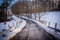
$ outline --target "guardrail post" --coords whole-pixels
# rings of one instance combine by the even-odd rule
[[[50,21],[48,24],[48,27],[50,27]]]
[[[36,19],[36,12],[35,14],[35,21]]]
[[[56,27],[57,29],[57,23],[55,23],[55,32],[57,32]]]

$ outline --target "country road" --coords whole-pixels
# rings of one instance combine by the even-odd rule
[[[45,33],[37,27],[36,28],[36,24],[30,21],[28,21],[26,27],[14,37],[11,39],[9,40],[54,40],[52,39],[45,34],[47,33]]]

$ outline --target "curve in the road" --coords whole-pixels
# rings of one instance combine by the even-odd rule
[[[49,37],[41,30],[36,26],[36,24],[30,21],[27,21],[27,24],[25,28],[14,37],[11,39],[9,40],[54,40]]]

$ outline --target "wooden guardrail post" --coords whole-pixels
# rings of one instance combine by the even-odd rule
[[[48,24],[48,27],[50,27],[50,21]]]
[[[35,14],[35,21],[36,19],[36,12]]]
[[[55,23],[55,32],[57,32],[56,27],[57,29],[57,23]]]

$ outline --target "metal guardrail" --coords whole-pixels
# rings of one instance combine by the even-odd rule
[[[56,32],[60,32],[60,30],[58,29],[53,28],[48,26],[48,28],[55,30]]]
[[[53,40],[57,40],[57,38],[56,38],[51,34],[46,31],[46,30],[41,27],[40,26],[38,23],[39,22],[36,22],[30,19],[22,17],[22,19],[28,20],[33,22],[37,24],[36,27],[37,25],[39,29],[44,31],[44,33],[47,33],[48,37],[53,38]]]
[[[49,22],[47,27],[51,29],[55,30],[55,32],[60,32],[60,29],[57,29],[57,24],[56,22],[54,27],[56,28],[54,28],[50,26],[51,22]],[[46,21],[41,20],[39,21],[45,25],[46,23]]]

